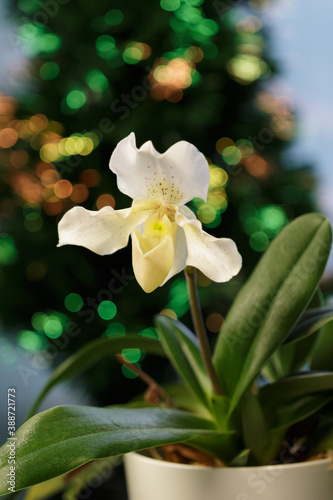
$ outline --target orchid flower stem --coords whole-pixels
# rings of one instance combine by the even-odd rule
[[[199,340],[200,348],[202,357],[213,386],[214,390],[217,395],[222,395],[223,393],[214,367],[212,361],[211,352],[205,327],[201,309],[199,299],[197,285],[197,273],[195,268],[188,266],[185,269],[185,275],[187,284],[190,306],[195,332]]]

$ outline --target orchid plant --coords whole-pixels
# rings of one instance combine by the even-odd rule
[[[290,223],[273,241],[236,298],[224,322],[212,355],[198,298],[196,279],[197,270],[219,284],[228,281],[240,271],[242,260],[233,241],[226,238],[215,238],[203,231],[201,224],[185,204],[195,197],[206,198],[209,184],[209,168],[204,156],[191,144],[181,140],[162,155],[158,153],[149,141],[137,150],[134,133],[119,143],[111,157],[110,168],[117,176],[119,190],[134,199],[131,208],[115,211],[109,206],[95,212],[77,206],[67,212],[59,223],[59,246],[69,244],[83,246],[101,255],[112,254],[126,246],[131,235],[134,274],[145,292],[150,293],[181,271],[185,271],[195,334],[180,322],[164,315],[157,315],[154,320],[160,339],[152,339],[133,334],[105,337],[90,342],[58,367],[34,404],[28,419],[16,433],[16,489],[20,490],[47,481],[44,485],[68,481],[68,473],[85,464],[139,450],[166,450],[171,443],[191,451],[192,455],[216,466],[265,465],[283,459],[295,460],[295,448],[303,460],[333,447],[332,414],[333,390],[333,341],[330,329],[333,313],[332,306],[325,306],[318,288],[330,251],[332,234],[328,221],[319,214],[307,214]],[[101,408],[78,406],[59,406],[34,415],[43,399],[54,386],[81,373],[104,357],[115,356],[133,370],[138,369],[120,357],[123,348],[140,348],[151,354],[168,358],[179,376],[179,382],[161,387],[144,372],[138,374],[150,385],[146,397],[124,406]],[[0,495],[8,493],[7,481],[9,450],[5,444],[0,450]],[[30,500],[43,497],[37,494],[28,496]]]

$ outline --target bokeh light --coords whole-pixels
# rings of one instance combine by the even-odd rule
[[[52,339],[59,338],[63,331],[63,326],[61,321],[57,317],[53,316],[51,316],[45,321],[44,326],[44,331],[47,336]]]
[[[138,377],[138,374],[134,372],[128,367],[124,365],[122,367],[122,372],[125,377],[129,379],[134,379]],[[140,368],[140,365],[138,364],[134,364],[139,368]]]
[[[140,360],[141,356],[141,350],[137,348],[127,348],[122,350],[121,352],[123,359],[129,363],[136,363]]]
[[[126,333],[126,329],[124,325],[120,323],[116,322],[109,324],[105,332],[105,335],[108,336],[124,336]]]
[[[111,206],[113,209],[115,205],[115,200],[113,196],[109,194],[101,194],[97,200],[96,205],[99,210],[106,206]]]
[[[77,109],[81,108],[86,102],[86,97],[85,93],[81,90],[76,89],[78,90],[73,90],[68,93],[66,98],[66,102],[69,108],[76,110]]]
[[[109,85],[108,79],[105,77],[104,73],[99,70],[95,69],[89,71],[86,76],[86,81],[91,90],[98,93],[104,92],[108,89]]]
[[[218,333],[220,330],[222,326],[224,319],[222,315],[217,313],[212,313],[207,317],[206,322],[207,329],[214,333]]]
[[[107,24],[111,26],[115,26],[121,24],[124,19],[124,15],[121,11],[116,9],[112,9],[105,14],[105,20]]]
[[[266,250],[268,248],[269,244],[269,239],[267,235],[263,232],[262,231],[258,231],[253,233],[250,238],[250,245],[252,249],[258,252],[262,252]]]
[[[42,349],[44,345],[43,338],[37,333],[33,331],[27,330],[22,330],[18,335],[18,345],[24,349],[28,351],[32,351],[32,352],[41,350]]]
[[[78,312],[83,306],[83,301],[82,297],[79,294],[75,293],[71,293],[66,296],[65,301],[65,306],[69,312]]]
[[[55,195],[59,198],[65,198],[69,197],[72,194],[73,188],[72,184],[67,180],[63,179],[57,182],[54,187],[54,191]]]
[[[105,320],[110,320],[114,318],[116,316],[117,312],[117,308],[115,304],[113,302],[109,301],[103,301],[99,304],[98,309],[98,313],[101,318]]]
[[[57,77],[59,73],[60,69],[58,64],[56,62],[50,61],[43,64],[40,69],[40,76],[45,80],[51,80]]]
[[[18,255],[15,243],[13,237],[8,234],[4,233],[0,233],[0,265],[8,265],[13,264],[16,260]]]

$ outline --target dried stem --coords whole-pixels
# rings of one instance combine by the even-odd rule
[[[141,380],[148,385],[148,389],[152,395],[152,393],[156,394],[170,407],[175,407],[171,399],[165,390],[151,377],[140,368],[134,364],[127,362],[121,355],[117,355],[116,358],[119,362],[138,375]]]

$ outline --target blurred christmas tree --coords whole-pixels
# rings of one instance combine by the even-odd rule
[[[29,59],[26,70],[27,84],[19,102],[3,95],[0,100],[1,225],[0,256],[1,317],[7,324],[20,325],[19,345],[31,353],[47,347],[50,338],[57,344],[63,336],[76,337],[75,348],[93,337],[134,330],[144,335],[154,335],[151,316],[162,310],[175,317],[183,317],[188,311],[185,283],[181,275],[147,298],[133,279],[129,248],[109,257],[99,257],[80,247],[57,248],[57,222],[69,207],[80,204],[90,209],[99,209],[106,205],[125,207],[131,201],[117,190],[115,178],[108,169],[108,161],[115,144],[132,131],[136,132],[138,145],[150,139],[160,152],[179,140],[189,140],[210,159],[211,184],[207,203],[196,198],[191,206],[208,231],[215,235],[233,237],[244,258],[244,268],[240,277],[223,286],[212,284],[204,276],[199,277],[209,332],[218,331],[232,297],[272,238],[295,216],[313,210],[312,193],[314,181],[310,167],[301,165],[292,168],[283,162],[283,152],[296,131],[291,101],[270,93],[269,84],[278,70],[268,51],[269,35],[262,24],[261,14],[268,2],[263,0],[241,1],[166,0],[145,2],[112,0],[89,2],[81,0],[18,0],[11,2],[18,27],[13,40]]]

